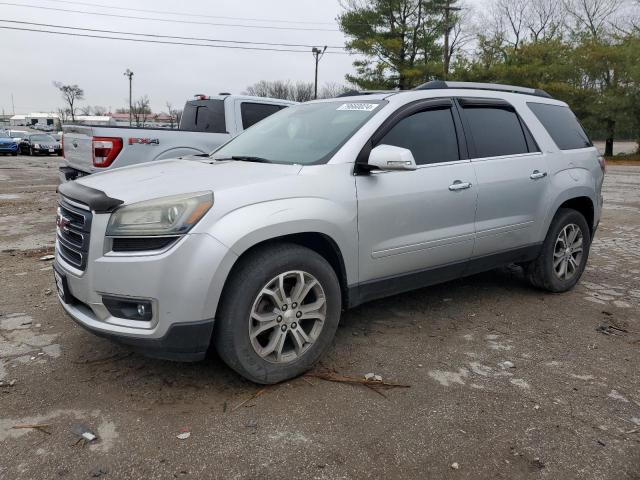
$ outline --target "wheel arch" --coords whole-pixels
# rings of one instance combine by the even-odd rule
[[[225,279],[220,298],[221,300],[224,295],[224,290],[228,282],[240,264],[240,260],[259,249],[279,244],[288,243],[294,244],[308,248],[321,256],[328,262],[335,272],[339,282],[342,295],[342,305],[345,309],[348,305],[348,277],[343,253],[335,240],[328,234],[316,231],[300,231],[302,232],[289,233],[274,237],[264,239],[246,247],[242,253],[237,257],[228,274]],[[217,311],[221,302],[218,302]]]
[[[562,195],[555,199],[548,211],[547,217],[544,226],[542,237],[544,239],[550,227],[554,217],[561,208],[571,208],[581,213],[585,218],[589,226],[590,232],[593,235],[595,227],[595,212],[596,201],[594,197],[595,193],[593,188],[583,187],[577,187],[563,191]]]
[[[588,197],[584,196],[580,196],[569,199],[565,201],[559,206],[557,210],[563,208],[567,208],[575,210],[582,214],[585,218],[589,227],[591,235],[593,236],[594,230],[594,217],[595,213],[593,201]]]

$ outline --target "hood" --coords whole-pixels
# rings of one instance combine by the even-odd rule
[[[0,137],[0,142],[5,143],[15,143],[15,140],[13,138],[9,137]]]
[[[121,200],[127,204],[178,194],[206,191],[218,192],[222,190],[244,187],[257,188],[275,179],[287,176],[296,176],[300,171],[302,166],[296,165],[265,164],[240,161],[217,161],[200,158],[196,159],[173,159],[117,169],[112,171],[94,174],[75,180],[80,184],[103,192],[110,197]]]

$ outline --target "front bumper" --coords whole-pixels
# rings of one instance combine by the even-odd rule
[[[17,145],[12,145],[14,146],[0,146],[0,153],[14,153],[18,151],[18,149]]]
[[[32,147],[33,152],[37,154],[58,155],[61,151],[62,150],[58,147],[46,147],[36,148]]]
[[[213,330],[214,320],[206,320],[194,322],[185,322],[171,326],[162,338],[144,338],[125,336],[89,327],[78,315],[78,311],[72,311],[66,304],[62,303],[68,315],[82,327],[100,337],[131,347],[136,351],[149,357],[182,362],[196,362],[204,359],[208,350]]]
[[[167,249],[156,252],[117,253],[110,251],[110,241],[104,235],[110,214],[93,214],[86,270],[81,271],[65,261],[60,252],[60,240],[56,241],[54,269],[64,274],[71,302],[66,303],[60,298],[63,309],[79,324],[95,334],[131,346],[150,356],[175,360],[192,361],[202,359],[206,353],[213,328],[213,320],[225,280],[237,256],[209,234],[188,234]],[[115,296],[124,298],[149,300],[153,308],[152,318],[148,321],[126,319],[113,316],[103,303],[102,296]]]

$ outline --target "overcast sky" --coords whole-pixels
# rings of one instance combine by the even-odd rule
[[[221,92],[240,93],[249,85],[262,79],[271,80],[284,79],[313,81],[314,65],[313,56],[307,47],[260,47],[300,49],[303,53],[240,50],[155,44],[63,36],[41,33],[0,29],[3,64],[0,73],[0,110],[11,114],[13,93],[16,114],[37,111],[53,111],[64,105],[51,82],[76,83],[85,90],[84,104],[105,106],[114,110],[128,104],[128,82],[122,73],[128,68],[134,71],[133,96],[149,95],[154,111],[166,110],[165,101],[181,107],[185,100],[197,93],[215,94]],[[167,0],[12,0],[0,1],[0,19],[45,24],[127,32],[248,41],[313,45],[344,45],[344,38],[334,20],[341,10],[337,0],[192,0],[179,2]],[[321,61],[319,83],[344,81],[345,74],[352,72],[352,56],[328,52]],[[267,29],[184,23],[178,21],[279,27],[283,29]],[[106,15],[94,15],[10,5],[5,3],[102,13]],[[58,28],[1,22],[0,26],[65,31]],[[120,15],[140,17],[136,19],[107,16]],[[103,33],[75,31],[95,35],[110,35]],[[215,18],[210,16],[235,17],[239,19]],[[151,17],[170,21],[149,21]],[[166,12],[178,12],[186,15],[173,15]],[[88,4],[114,7],[104,8]]]

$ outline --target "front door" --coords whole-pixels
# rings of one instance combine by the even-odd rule
[[[429,108],[417,112],[413,111],[401,118],[373,146],[385,144],[411,149],[418,168],[413,171],[380,171],[356,177],[358,203],[359,265],[360,284],[387,283],[375,296],[384,296],[385,289],[392,293],[434,282],[425,281],[430,272],[446,270],[448,277],[439,277],[443,280],[459,276],[472,253],[474,242],[474,225],[477,192],[475,175],[471,163],[461,151],[459,126],[450,107]],[[394,288],[393,283],[407,280],[416,283]]]

